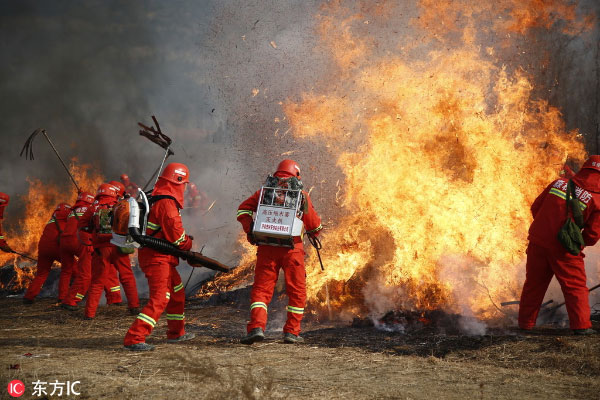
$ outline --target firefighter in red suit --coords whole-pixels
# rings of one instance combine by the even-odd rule
[[[161,314],[167,309],[167,343],[175,343],[195,338],[194,334],[185,332],[184,312],[185,298],[184,286],[180,276],[176,269],[180,259],[175,256],[159,252],[147,247],[142,247],[139,251],[139,262],[142,270],[148,279],[149,293],[149,300],[129,329],[124,339],[125,348],[135,351],[153,350],[154,346],[145,343],[145,338],[152,332]],[[164,195],[173,197],[160,199],[153,204],[150,210],[146,233],[159,239],[163,239],[186,251],[192,248],[192,238],[186,234],[182,224],[180,212],[184,205],[184,195],[185,187],[189,180],[189,170],[184,164],[172,163],[165,167],[154,188],[152,196]]]
[[[0,192],[0,250],[7,252],[12,252],[12,250],[8,245],[6,241],[6,239],[2,229],[2,223],[4,210],[7,205],[8,205],[9,201],[9,197],[7,194]]]
[[[122,184],[123,184],[125,188],[125,192],[130,196],[136,197],[135,196],[137,195],[139,187],[134,183],[130,180],[130,179],[127,174],[123,174],[119,177]]]
[[[136,286],[135,276],[132,269],[131,258],[129,263],[117,263],[113,265],[116,269],[110,272],[110,281],[115,282],[115,286],[111,286],[111,292],[114,293],[120,290],[119,280],[123,287],[129,287]],[[118,201],[126,197],[126,188],[124,184],[118,181],[110,181],[109,184],[113,185],[117,190]],[[136,307],[130,309],[132,314],[136,314],[140,310]],[[120,291],[118,294],[120,302]]]
[[[287,308],[287,320],[283,328],[284,342],[293,343],[304,341],[299,335],[301,329],[300,325],[303,316],[306,299],[306,275],[304,263],[303,237],[297,236],[294,239],[294,248],[263,245],[258,246],[254,282],[251,293],[250,320],[247,326],[248,335],[240,341],[245,344],[250,344],[263,339],[267,321],[267,307],[271,300],[281,267],[284,271],[286,290],[289,300]],[[253,215],[257,208],[260,194],[260,190],[239,205],[237,219],[241,223],[249,241],[254,244],[252,236]],[[306,192],[302,192],[304,197],[304,211],[302,219],[307,234],[317,236],[322,228],[320,217],[314,209],[310,197]],[[280,178],[296,177],[300,181],[300,167],[292,160],[283,160],[278,166],[274,176]]]
[[[568,180],[561,178],[551,183],[536,199],[530,208],[534,219],[529,230],[529,244],[527,250],[526,278],[521,295],[518,320],[520,329],[531,330],[535,325],[539,310],[548,286],[553,276],[557,278],[564,296],[571,329],[577,334],[592,334],[596,332],[591,328],[589,298],[583,252],[576,256],[568,252],[557,239],[557,234],[566,221],[566,191]],[[586,246],[593,246],[600,237],[600,155],[589,156],[579,172],[572,177],[575,186],[578,203],[582,209],[585,223],[582,233]]]
[[[78,221],[78,229],[86,231],[92,234],[93,251],[92,256],[92,277],[85,309],[85,319],[94,319],[102,292],[114,268],[121,269],[131,268],[129,255],[122,253],[118,247],[110,243],[112,236],[110,221],[108,216],[110,211],[118,199],[118,193],[116,187],[108,183],[100,185],[97,194],[97,199]],[[122,281],[128,301],[128,306],[132,313],[136,312],[139,305],[139,301],[135,280],[130,281]]]
[[[94,200],[94,196],[86,192],[81,192],[78,196],[76,202],[73,206],[71,211],[68,216],[60,240],[60,254],[61,270],[58,289],[59,293],[59,297],[63,302],[67,300],[71,279],[76,273],[75,269],[76,263],[76,257],[81,258],[81,254],[84,246],[77,237],[77,220]]]
[[[76,309],[75,305],[84,298],[90,284],[91,278],[91,264],[92,252],[91,235],[77,228],[79,220],[95,200],[94,196],[86,192],[83,192],[78,195],[77,201],[67,219],[66,225],[61,237],[61,263],[63,270],[72,263],[72,283],[68,289],[68,294],[63,298],[62,307],[72,311]],[[105,293],[108,304],[121,303],[120,285],[116,271],[105,285]],[[74,260],[77,255],[77,261]]]
[[[63,268],[73,261],[73,272],[74,278],[67,295],[63,300],[61,307],[71,311],[76,310],[76,306],[84,297],[88,290],[91,280],[91,264],[93,248],[91,241],[91,234],[79,229],[78,228],[78,222],[84,214],[92,205],[96,199],[89,193],[83,192],[78,195],[77,201],[68,217],[66,225],[61,238],[61,263]],[[120,285],[116,270],[114,270],[105,284],[104,290],[108,304],[116,304],[121,302]],[[74,255],[79,259],[74,263]]]
[[[60,236],[64,229],[66,224],[67,217],[72,208],[66,203],[61,203],[56,208],[53,213],[51,218],[46,225],[44,229],[41,237],[38,243],[38,262],[36,274],[29,286],[24,296],[23,300],[25,304],[31,304],[39,293],[49,274],[54,261],[60,261]],[[59,292],[59,301],[62,300]]]

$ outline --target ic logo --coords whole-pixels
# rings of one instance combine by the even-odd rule
[[[15,397],[19,397],[23,395],[25,391],[25,387],[22,381],[18,380],[13,380],[8,384],[8,388],[7,389],[10,396]]]

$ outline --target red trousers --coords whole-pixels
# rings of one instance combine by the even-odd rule
[[[564,296],[571,329],[586,329],[591,327],[589,299],[589,293],[586,283],[586,275],[583,257],[571,255],[565,251],[552,251],[530,242],[527,251],[526,278],[521,295],[518,320],[519,327],[523,329],[532,329],[535,325],[539,310],[550,281],[554,275],[560,284]]]
[[[302,247],[291,249],[283,247],[265,246],[258,246],[254,282],[251,293],[250,317],[251,319],[247,326],[248,333],[255,328],[259,327],[265,330],[267,321],[267,306],[271,300],[278,277],[280,268],[282,268],[285,276],[286,291],[289,300],[287,308],[287,319],[282,332],[288,332],[299,336],[301,320],[303,316],[306,299],[306,275],[304,263],[304,251]]]
[[[123,285],[128,301],[128,308],[134,308],[139,307],[139,301],[135,279],[131,270],[131,262],[128,254],[122,254],[116,246],[108,246],[94,249],[92,256],[92,277],[85,309],[85,316],[94,318],[101,297],[102,291],[110,278],[111,271],[115,268],[119,271]],[[111,291],[116,291],[116,287],[112,287]]]
[[[92,257],[92,246],[82,246],[78,255],[78,259],[73,268],[73,281],[65,298],[63,298],[63,303],[74,306],[84,298],[90,286],[92,277],[91,267]],[[116,269],[110,268],[104,287],[107,304],[121,303],[120,284]]]
[[[149,293],[149,301],[139,314],[134,322],[129,329],[124,339],[124,345],[128,345],[145,342],[145,338],[151,333],[162,313],[167,309],[167,326],[168,324],[167,337],[170,339],[175,339],[185,334],[184,326],[185,322],[184,308],[185,304],[185,294],[184,287],[179,274],[175,268],[177,264],[168,263],[161,260],[160,261],[149,263],[148,265],[140,264],[142,270],[148,279]]]
[[[43,285],[47,279],[54,261],[59,261],[60,258],[58,246],[53,247],[47,246],[38,246],[38,259],[37,270],[34,278],[30,284],[24,296],[25,299],[32,300],[39,294]]]

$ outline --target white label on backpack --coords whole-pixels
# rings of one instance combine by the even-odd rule
[[[286,225],[267,223],[263,222],[260,226],[260,230],[263,231],[277,233],[290,233],[290,227]]]

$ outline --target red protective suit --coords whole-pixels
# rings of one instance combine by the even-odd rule
[[[149,293],[149,300],[129,329],[124,339],[124,346],[145,342],[145,338],[151,333],[162,313],[166,309],[168,326],[167,335],[168,339],[175,339],[185,335],[185,318],[184,314],[185,296],[184,286],[176,269],[179,262],[178,257],[162,253],[146,247],[139,249],[139,259],[140,267],[148,279]],[[161,176],[154,189],[152,195],[166,195],[173,196],[175,200],[166,198],[158,201],[152,205],[148,220],[147,234],[155,237],[164,239],[184,250],[190,250],[192,246],[192,239],[185,233],[179,211],[183,206],[184,185],[168,181]]]
[[[61,281],[59,284],[59,288],[63,285],[68,285],[69,280],[66,275],[63,278],[63,272],[71,269],[73,281],[70,287],[67,286],[68,293],[63,299],[63,304],[74,306],[83,299],[88,289],[91,282],[91,264],[93,248],[91,244],[91,234],[77,229],[78,221],[84,214],[91,205],[86,202],[77,202],[74,206],[72,211],[69,215],[63,232],[61,238],[60,253],[62,269],[61,270]],[[116,271],[113,267],[108,282],[105,283],[104,289],[108,305],[109,304],[121,302],[120,285]]]
[[[0,249],[4,248],[4,249],[8,250],[9,248],[4,234],[2,228],[2,223],[4,210],[7,205],[8,205],[9,201],[9,197],[7,194],[0,192]]]
[[[104,286],[111,285],[111,292],[120,290],[118,283],[109,283],[113,268],[118,271],[128,300],[128,305],[130,309],[139,307],[139,301],[135,279],[131,267],[131,262],[128,254],[123,254],[116,246],[111,244],[112,233],[103,233],[98,220],[100,211],[104,209],[110,209],[117,201],[116,197],[99,195],[96,202],[85,212],[78,222],[78,229],[85,230],[92,233],[92,244],[93,248],[92,259],[92,277],[85,309],[85,316],[94,319]]]
[[[38,243],[38,262],[36,274],[25,294],[23,298],[32,301],[38,295],[49,274],[54,261],[60,261],[60,237],[61,233],[64,229],[68,215],[72,209],[68,204],[61,203],[54,211],[51,218],[44,228],[42,235]],[[62,300],[61,295],[59,291],[59,300]],[[61,294],[66,296],[66,293]]]
[[[291,248],[262,245],[258,246],[254,282],[251,293],[250,315],[251,319],[247,326],[248,333],[255,328],[259,327],[265,330],[267,321],[267,307],[271,300],[278,277],[280,268],[283,268],[286,286],[286,290],[289,300],[287,308],[287,320],[283,328],[283,332],[299,335],[301,322],[303,316],[306,299],[306,275],[304,263],[305,254],[301,237],[295,237],[295,248]],[[252,217],[257,208],[260,194],[260,190],[240,204],[237,214],[237,218],[246,233],[250,233],[253,221]],[[307,233],[317,236],[322,228],[320,217],[314,209],[309,195],[304,191],[305,209],[302,219]],[[285,178],[292,176],[277,172],[275,176]]]
[[[567,252],[557,239],[558,232],[566,220],[566,195],[567,179],[558,179],[550,184],[536,199],[530,208],[534,219],[529,230],[529,245],[527,251],[526,278],[522,292],[519,310],[519,326],[523,329],[530,329],[534,327],[543,298],[552,277],[556,276],[564,295],[571,329],[586,329],[591,327],[588,289],[586,285],[586,277],[583,252],[576,256]],[[593,246],[600,237],[600,172],[593,169],[583,168],[572,179],[576,186],[576,195],[583,210],[585,225],[582,233],[586,246]]]

